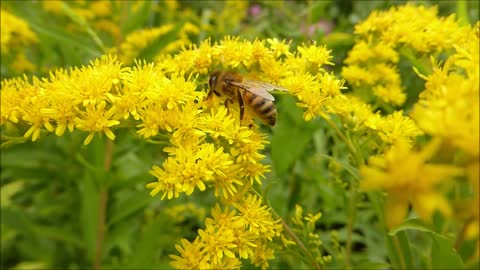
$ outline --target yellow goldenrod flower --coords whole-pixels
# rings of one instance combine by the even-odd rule
[[[267,245],[263,244],[257,244],[257,247],[255,251],[254,255],[251,259],[251,262],[256,266],[261,266],[263,270],[267,269],[269,265],[268,261],[271,260],[275,257],[274,253],[275,253],[273,249],[269,248]]]
[[[262,163],[264,149],[268,142],[265,136],[253,121],[253,113],[248,110],[240,122],[238,106],[225,107],[225,100],[220,97],[207,98],[204,86],[205,75],[217,69],[242,70],[249,74],[245,76],[287,87],[299,101],[299,105],[306,108],[305,118],[310,119],[319,116],[328,117],[326,113],[335,113],[336,104],[326,102],[342,96],[343,81],[322,70],[321,65],[330,64],[331,54],[326,48],[313,45],[299,47],[302,52],[290,52],[288,48],[277,43],[258,40],[252,42],[233,37],[227,37],[214,45],[208,40],[197,46],[188,46],[175,55],[161,55],[155,64],[136,62],[133,67],[122,67],[123,63],[112,56],[105,56],[84,67],[52,72],[49,78],[38,79],[28,82],[27,78],[3,81],[1,95],[1,123],[11,122],[17,125],[31,127],[25,134],[35,140],[43,129],[61,136],[66,129],[88,131],[84,144],[90,143],[96,133],[105,134],[110,140],[115,138],[114,128],[128,126],[137,128],[137,134],[145,138],[159,138],[169,145],[162,150],[169,154],[162,165],[152,167],[150,172],[156,179],[147,185],[153,195],[160,193],[162,199],[173,199],[183,194],[190,195],[196,190],[205,191],[213,189],[214,196],[221,197],[227,211],[235,211],[234,221],[227,226],[219,227],[216,222],[208,223],[194,242],[183,242],[183,247],[178,247],[181,257],[173,257],[173,266],[181,268],[239,268],[241,259],[249,259],[255,265],[266,267],[275,254],[269,242],[278,238],[286,244],[290,243],[281,233],[282,225],[272,218],[270,211],[258,196],[248,195],[253,183],[261,184],[261,180],[270,169],[268,165]],[[325,104],[330,104],[331,112],[324,108]],[[213,213],[215,220],[220,218]]]
[[[7,54],[12,50],[24,47],[38,42],[38,39],[35,33],[31,31],[31,30],[27,23],[23,20],[7,11],[2,8],[0,11],[0,25],[2,30],[1,39],[0,37],[1,51],[2,55]]]
[[[174,245],[181,256],[174,255],[170,255],[171,258],[175,260],[171,262],[171,265],[177,269],[206,269],[210,268],[210,264],[208,263],[208,259],[205,255],[205,253],[202,249],[202,247],[199,243],[199,237],[197,237],[193,243],[191,243],[185,239],[181,239],[182,246],[178,245]]]
[[[462,32],[464,28],[460,26],[453,15],[446,17],[438,17],[438,10],[437,6],[427,7],[420,5],[408,4],[406,5],[393,7],[386,11],[373,11],[368,18],[355,26],[355,33],[366,40],[377,39],[389,46],[406,45],[411,47],[416,51],[424,53],[436,51],[443,51],[463,41],[467,40]]]
[[[36,65],[35,65],[27,59],[24,53],[17,53],[15,57],[11,64],[11,66],[12,70],[18,73],[29,72],[34,72],[36,68]]]
[[[0,106],[1,110],[0,119],[0,124],[3,125],[7,123],[7,122],[18,123],[21,116],[20,106],[19,101],[20,101],[18,89],[22,87],[23,80],[19,79],[12,79],[8,80],[1,81],[1,93]]]
[[[424,219],[429,220],[435,210],[439,210],[443,215],[450,216],[452,211],[448,202],[436,189],[441,183],[451,177],[463,173],[460,169],[450,165],[428,163],[428,161],[437,150],[439,144],[439,140],[432,142],[420,151],[415,151],[411,149],[408,143],[404,141],[400,141],[382,156],[370,157],[368,166],[364,166],[359,169],[362,177],[361,188],[366,191],[380,189],[384,189],[388,195],[385,210],[386,227],[392,228],[402,222],[406,218],[409,204],[411,203],[418,215]]]
[[[291,56],[292,54],[290,51],[290,45],[291,41],[287,43],[286,42],[285,40],[281,41],[280,41],[276,38],[271,38],[266,40],[269,43],[275,57],[277,58],[283,55],[287,56]]]
[[[215,149],[213,144],[206,143],[201,145],[195,145],[191,143],[188,145],[180,145],[174,148],[175,152],[171,152],[163,165],[163,169],[156,166],[155,165],[151,173],[158,178],[159,182],[155,182],[148,185],[149,188],[153,188],[150,194],[154,195],[160,191],[164,192],[162,198],[168,195],[168,199],[174,197],[178,197],[179,193],[184,192],[189,195],[193,192],[195,187],[199,188],[203,192],[206,188],[205,183],[217,178],[217,174],[222,176],[231,173],[233,161],[229,159],[229,155],[223,152],[223,148]]]
[[[141,29],[128,34],[124,41],[117,47],[110,49],[112,52],[117,51],[119,60],[126,64],[132,63],[139,53],[153,42],[157,40],[160,36],[164,35],[173,29],[173,24],[167,24],[162,26],[149,29]]]
[[[400,52],[411,50],[412,54],[406,58],[421,58],[414,53],[431,54],[451,49],[458,44],[462,44],[468,40],[468,27],[461,27],[453,15],[448,17],[437,17],[437,7],[426,8],[420,5],[407,4],[402,6],[394,7],[387,11],[375,11],[364,21],[356,25],[355,33],[361,38],[349,53],[345,61],[346,65],[342,70],[342,75],[354,88],[364,92],[368,90],[382,102],[399,106],[405,102],[406,96],[403,90],[401,79],[396,67],[398,63]]]
[[[112,127],[119,124],[120,122],[112,117],[115,113],[113,108],[109,109],[106,109],[107,105],[106,101],[101,101],[97,104],[87,104],[85,107],[85,112],[80,113],[79,117],[76,117],[74,120],[76,127],[80,130],[86,131],[90,132],[84,142],[85,145],[90,143],[96,133],[104,133],[111,140],[115,140],[115,134],[109,129]]]
[[[241,265],[240,259],[249,259],[252,263],[265,269],[268,265],[268,260],[274,259],[274,250],[269,247],[271,239],[280,235],[282,228],[278,221],[273,220],[269,209],[265,206],[261,206],[261,199],[255,195],[247,194],[246,198],[232,204],[236,210],[227,207],[223,211],[218,204],[212,210],[212,217],[205,220],[206,229],[199,229],[199,236],[191,243],[182,238],[182,247],[178,245],[176,246],[181,256],[171,255],[169,256],[175,260],[170,264],[177,268],[214,268],[214,269],[227,267],[229,268],[238,269]],[[197,256],[195,261],[193,255]]]
[[[375,125],[379,135],[382,140],[389,145],[394,145],[397,141],[402,140],[411,143],[411,139],[423,134],[423,133],[417,126],[412,119],[408,117],[403,115],[402,111],[398,111],[385,117],[382,117]]]
[[[479,41],[478,33],[472,30],[469,36],[470,38],[468,42],[455,46],[455,53],[447,59],[443,66],[433,61],[433,73],[427,76],[420,75],[426,82],[426,87],[425,91],[421,93],[419,101],[414,108],[412,116],[417,122],[420,127],[428,134],[440,137],[478,159],[479,153],[479,124],[480,106],[479,97],[480,93],[479,88],[479,49],[478,45]]]
[[[249,231],[261,236],[266,239],[270,240],[278,234],[274,229],[275,221],[271,219],[271,214],[268,209],[264,204],[262,207],[262,200],[257,196],[250,194],[248,194],[242,201],[241,203],[233,203],[233,205],[239,212],[238,218],[245,227]]]
[[[319,69],[324,65],[332,65],[334,64],[330,61],[332,58],[331,54],[330,56],[331,51],[326,48],[326,46],[318,46],[314,43],[315,44],[307,45],[303,45],[298,47],[297,49],[300,54],[302,58],[306,60],[315,66]]]

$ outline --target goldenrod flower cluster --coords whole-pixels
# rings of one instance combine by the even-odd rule
[[[466,38],[465,42],[454,45],[455,52],[442,64],[432,60],[433,71],[430,75],[419,74],[426,81],[425,91],[421,93],[419,102],[415,105],[412,115],[422,129],[428,134],[441,140],[444,145],[452,151],[458,151],[461,157],[456,160],[451,156],[447,156],[453,162],[463,169],[463,174],[468,180],[473,191],[473,197],[467,204],[478,207],[466,206],[466,214],[463,210],[455,213],[463,220],[471,220],[466,229],[467,238],[474,239],[479,237],[478,229],[479,223],[479,206],[480,158],[479,132],[480,112],[480,90],[479,70],[480,56],[479,40],[480,22],[475,27],[465,32]]]
[[[325,69],[325,65],[333,65],[331,51],[316,43],[300,45],[293,49],[290,43],[273,38],[250,41],[228,36],[213,44],[208,38],[198,45],[187,45],[189,33],[198,33],[198,27],[187,22],[179,32],[179,42],[170,44],[157,56],[155,64],[135,61],[133,66],[126,66],[150,43],[171,30],[174,26],[169,24],[158,28],[133,32],[116,50],[118,55],[106,55],[83,67],[52,71],[48,78],[26,77],[1,81],[1,98],[0,125],[13,124],[23,133],[23,137],[35,141],[47,134],[63,135],[66,131],[87,133],[83,144],[89,144],[98,134],[114,141],[120,128],[136,128],[136,134],[144,139],[161,140],[168,145],[162,149],[168,155],[161,166],[153,166],[150,172],[156,179],[147,185],[152,196],[160,193],[162,199],[172,199],[211,189],[219,201],[193,242],[183,239],[176,247],[181,256],[171,254],[173,267],[185,269],[212,268],[240,268],[243,259],[265,269],[274,257],[273,240],[279,239],[288,244],[282,233],[282,225],[251,187],[261,183],[271,168],[262,162],[268,141],[253,120],[253,114],[247,110],[242,121],[236,106],[225,107],[225,100],[221,97],[206,98],[208,74],[215,70],[233,70],[248,77],[285,87],[297,100],[297,105],[304,109],[303,117],[307,122],[319,116],[325,119],[339,118],[343,126],[362,138],[375,142],[372,150],[383,153],[370,158],[369,165],[361,168],[362,188],[366,190],[385,189],[389,196],[387,203],[387,225],[392,228],[405,218],[410,202],[421,217],[429,219],[436,209],[448,217],[454,213],[449,199],[436,188],[455,177],[467,177],[476,193],[472,202],[478,202],[479,127],[479,75],[478,28],[460,27],[453,17],[438,18],[436,9],[407,5],[384,12],[376,12],[355,28],[360,39],[348,56],[342,75],[355,89],[371,91],[381,102],[398,106],[405,102],[406,96],[396,67],[402,55],[399,46],[427,55],[448,50],[453,52],[443,64],[432,60],[433,70],[431,74],[419,74],[426,82],[426,88],[413,110],[412,119],[401,110],[382,116],[373,106],[350,94],[343,94],[344,81]],[[76,14],[86,19],[106,17],[112,1],[97,1],[92,9],[73,6]],[[436,155],[444,145],[462,153],[448,164],[435,163]],[[303,216],[297,209],[297,224],[306,220],[310,230],[321,215]],[[424,133],[434,138],[427,146],[414,148],[415,138]],[[64,3],[44,1],[43,7],[58,13]],[[114,35],[118,35],[119,29],[99,19],[97,27],[104,27]],[[25,32],[23,43],[36,42],[29,29],[20,27]],[[478,208],[467,215],[478,226]],[[2,9],[2,31],[4,31],[4,15],[14,20]],[[2,47],[11,45],[2,35]],[[173,10],[177,2],[166,2]],[[241,1],[227,4],[244,6]],[[177,54],[166,54],[181,49]],[[312,239],[319,239],[312,232]],[[320,247],[321,242],[311,244]],[[471,237],[479,237],[472,232]]]
[[[419,5],[408,4],[403,6],[393,7],[386,11],[373,11],[367,19],[355,26],[355,33],[359,39],[345,61],[346,66],[342,69],[342,75],[358,91],[369,91],[381,102],[398,106],[402,105],[406,98],[397,66],[401,56],[409,58],[419,58],[423,55],[441,52],[452,49],[455,44],[463,43],[466,39],[464,32],[467,27],[461,27],[453,15],[446,17],[437,17],[438,10],[437,6],[427,7]]]
[[[320,235],[316,231],[316,223],[322,216],[321,212],[315,214],[309,213],[305,215],[303,213],[303,208],[299,205],[295,205],[295,213],[292,218],[292,222],[294,226],[292,229],[300,236],[305,239],[306,247],[312,255],[318,264],[323,265],[331,261],[332,259],[331,255],[321,255],[324,251],[324,244],[320,238]]]
[[[70,10],[73,13],[69,16],[76,16],[89,24],[96,31],[108,33],[116,40],[121,37],[121,31],[119,22],[121,21],[121,14],[119,17],[120,12],[111,12],[114,10],[123,10],[125,12],[126,4],[131,7],[132,10],[138,10],[143,3],[141,1],[137,1],[129,3],[124,3],[106,0],[92,1],[87,1],[77,0],[73,1],[55,0],[51,0],[47,1],[41,1],[42,8],[60,18],[67,14],[66,9]],[[75,32],[80,32],[85,30],[69,20],[68,21],[65,27]]]
[[[425,220],[430,220],[436,210],[448,217],[456,215],[456,219],[467,223],[466,234],[469,239],[478,239],[479,167],[479,65],[479,31],[478,24],[473,28],[469,26],[461,27],[452,17],[444,18],[436,18],[436,9],[408,5],[403,7],[394,8],[386,13],[374,13],[367,21],[357,27],[357,33],[362,36],[368,36],[368,40],[377,41],[369,52],[374,59],[377,52],[381,60],[386,53],[376,50],[377,44],[404,45],[430,56],[432,68],[431,74],[423,74],[416,69],[417,74],[425,81],[425,89],[420,95],[411,114],[413,120],[421,131],[432,138],[429,143],[414,148],[404,141],[398,141],[382,155],[371,157],[368,165],[361,168],[362,181],[361,185],[364,190],[373,190],[381,188],[387,191],[388,195],[385,212],[387,225],[391,228],[400,224],[407,216],[409,204],[413,205],[413,210]],[[460,197],[450,198],[445,191],[460,179],[468,179],[472,194],[469,198]],[[449,49],[445,62],[440,62],[435,59],[436,52]],[[469,204],[460,211],[454,207],[463,203]],[[414,18],[402,19],[407,14],[411,14]],[[393,31],[381,32],[387,26]],[[351,57],[361,57],[354,52]],[[413,31],[409,34],[412,28],[423,31]],[[478,229],[474,234],[473,225]]]
[[[236,264],[240,258],[250,258],[254,264],[265,266],[267,260],[273,258],[273,251],[266,244],[266,240],[280,235],[281,228],[258,197],[249,194],[250,187],[256,182],[260,184],[269,167],[261,162],[264,157],[262,153],[267,141],[256,125],[240,122],[237,108],[226,109],[221,100],[205,100],[206,91],[203,87],[207,74],[216,69],[230,69],[245,73],[254,78],[288,87],[306,109],[305,117],[309,119],[320,113],[323,100],[336,95],[340,95],[341,83],[334,75],[323,71],[322,65],[329,64],[330,52],[323,46],[309,45],[299,46],[296,52],[291,52],[288,44],[277,39],[248,41],[227,37],[218,43],[202,42],[198,47],[193,46],[173,56],[165,55],[155,64],[136,63],[133,67],[125,67],[113,56],[106,56],[92,62],[89,66],[52,72],[49,78],[15,79],[2,81],[1,102],[1,123],[16,123],[19,127],[26,126],[24,136],[36,141],[43,132],[52,132],[61,137],[67,129],[71,132],[78,130],[88,132],[84,144],[89,144],[96,134],[104,134],[111,139],[115,139],[115,129],[121,126],[136,126],[138,135],[148,139],[166,137],[170,145],[162,149],[169,155],[161,166],[153,166],[151,173],[158,180],[147,185],[153,195],[161,193],[163,198],[176,198],[183,194],[190,195],[197,189],[201,191],[213,188],[216,195],[224,198],[226,207],[234,207],[244,219],[234,226],[243,226],[248,234],[246,245],[235,244],[238,249],[237,255],[229,239],[225,239],[226,246],[215,246],[212,234],[224,233],[219,228],[207,227],[198,238],[212,246],[204,249],[212,265],[220,266],[227,262],[222,258],[230,258]],[[245,121],[252,121],[252,114],[247,111]],[[200,240],[191,244],[198,248],[202,245]]]
[[[11,61],[11,66],[14,71],[21,73],[21,72],[32,71],[35,69],[35,65],[29,60],[27,58],[23,49],[38,42],[38,39],[36,35],[30,28],[28,24],[22,19],[3,9],[0,10],[0,24],[2,31],[0,41],[2,60],[6,60],[7,55],[13,55],[13,59]]]
[[[205,222],[206,228],[199,230],[199,235],[192,242],[182,239],[182,245],[175,245],[181,256],[174,255],[170,255],[174,260],[171,265],[178,269],[236,269],[240,267],[241,263],[240,259],[249,259],[251,263],[264,269],[268,267],[268,260],[274,259],[274,250],[269,246],[274,237],[279,237],[282,230],[282,226],[279,220],[274,220],[268,208],[262,204],[261,198],[256,195],[250,194],[246,194],[242,199],[231,204],[223,209],[217,204],[212,211],[212,218],[207,218]]]

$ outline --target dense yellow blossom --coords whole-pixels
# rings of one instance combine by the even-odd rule
[[[181,256],[173,255],[169,255],[175,260],[170,264],[178,269],[203,269],[207,268],[218,269],[238,269],[241,265],[240,259],[250,259],[251,263],[264,269],[268,268],[268,260],[274,259],[274,250],[270,247],[270,243],[273,237],[278,237],[281,233],[282,227],[279,221],[273,219],[269,209],[262,204],[262,200],[256,195],[251,194],[247,194],[244,198],[223,209],[218,204],[212,209],[211,218],[207,218],[205,222],[205,229],[199,229],[199,236],[192,242],[182,239],[182,246],[178,245],[176,247]]]
[[[383,12],[376,12],[354,29],[360,39],[349,53],[342,71],[343,78],[355,89],[349,95],[341,92],[346,89],[344,80],[325,70],[325,66],[333,65],[331,51],[325,46],[312,43],[292,47],[291,42],[274,38],[250,40],[227,36],[217,42],[206,39],[196,45],[191,44],[189,35],[197,35],[208,27],[187,22],[178,28],[172,24],[131,32],[117,48],[111,49],[119,56],[104,56],[87,66],[52,72],[48,78],[19,78],[2,81],[0,125],[15,124],[26,138],[36,141],[44,134],[54,133],[61,137],[67,130],[85,132],[84,144],[89,144],[98,134],[114,141],[120,128],[136,128],[136,134],[145,139],[160,141],[168,146],[161,148],[167,155],[162,164],[153,166],[149,173],[155,178],[147,187],[152,195],[161,194],[161,199],[171,199],[210,191],[223,206],[216,205],[193,241],[183,239],[176,248],[180,256],[172,255],[172,266],[181,269],[238,269],[244,260],[264,269],[275,256],[274,239],[290,243],[283,235],[281,222],[273,218],[271,209],[265,205],[261,197],[252,193],[252,186],[261,184],[270,167],[263,162],[267,138],[255,123],[252,112],[246,110],[244,119],[240,120],[237,105],[226,108],[223,96],[206,99],[206,84],[208,74],[217,69],[238,71],[247,77],[283,86],[295,97],[306,121],[319,117],[339,120],[342,126],[362,138],[373,141],[382,155],[370,157],[368,165],[361,167],[361,186],[365,191],[384,189],[388,195],[385,211],[388,228],[397,225],[406,217],[409,204],[423,219],[430,219],[436,209],[447,217],[455,214],[451,202],[440,189],[455,177],[468,179],[473,191],[467,203],[478,204],[479,128],[479,75],[478,28],[461,27],[453,17],[438,17],[436,8],[406,5]],[[438,62],[432,57],[432,72],[418,75],[426,81],[426,87],[410,115],[389,106],[402,106],[407,98],[397,67],[405,48],[418,57],[447,51],[445,63]],[[42,1],[45,10],[61,15],[67,7],[95,29],[109,32],[118,39],[121,34],[119,18],[110,18],[117,4],[113,1]],[[2,54],[18,44],[24,45],[38,42],[26,24],[2,9],[2,43]],[[329,260],[321,256],[319,235],[313,232],[321,213],[303,215],[298,207],[294,223],[307,229],[310,243],[317,260]],[[222,27],[236,27],[245,15],[248,1],[229,1],[224,4],[239,11],[233,14],[226,8],[214,16]],[[178,31],[178,38],[164,46],[152,64],[134,60],[141,51],[172,30]],[[479,208],[468,208],[465,238],[478,240]],[[436,162],[436,154],[441,154],[441,145],[461,152],[454,165]],[[204,214],[188,205],[165,210],[171,218],[181,211],[192,211],[202,218]],[[23,54],[16,54],[16,70],[34,70]],[[426,146],[415,148],[415,138],[423,133],[434,138]],[[170,11],[179,9],[179,2],[169,1],[164,3]],[[139,11],[145,2],[137,1],[131,7],[131,12]],[[363,100],[355,96],[366,91],[372,94]],[[386,114],[377,109],[379,104],[388,108]],[[4,25],[18,27],[12,30]]]
[[[419,58],[430,55],[431,73],[423,74],[415,69],[419,76],[426,81],[424,90],[409,117],[398,111],[386,116],[371,113],[369,109],[357,101],[348,100],[347,106],[353,104],[341,115],[348,117],[350,123],[363,124],[365,128],[377,130],[382,141],[393,146],[383,155],[370,158],[369,165],[361,168],[362,181],[361,185],[364,190],[385,189],[388,194],[385,210],[386,222],[389,227],[397,226],[406,217],[409,203],[413,206],[414,211],[424,219],[429,220],[436,209],[446,216],[456,215],[467,224],[478,224],[478,210],[467,213],[453,211],[454,202],[438,189],[441,186],[451,186],[455,176],[468,179],[472,186],[473,198],[467,201],[478,204],[478,173],[472,173],[479,162],[479,50],[478,27],[460,26],[453,16],[445,18],[437,17],[437,8],[426,8],[422,6],[406,5],[392,8],[388,11],[372,13],[368,19],[356,26],[356,32],[361,39],[350,53],[346,61],[348,65],[342,72],[348,82],[358,89],[369,88],[373,94],[384,101],[399,105],[404,102],[393,102],[405,99],[401,96],[399,75],[395,71],[398,60],[398,54],[403,54],[406,46],[411,48]],[[412,139],[423,133],[433,137],[432,142],[418,150],[412,150]],[[434,59],[438,52],[446,52],[446,60],[442,63]],[[380,77],[382,82],[395,82],[388,87],[377,84]],[[433,163],[428,160],[446,160],[452,163]],[[460,159],[453,157],[453,152],[466,157]],[[440,145],[450,151],[439,150]]]
[[[468,40],[466,33],[469,27],[462,27],[456,20],[454,15],[447,17],[437,17],[437,7],[426,7],[419,5],[408,4],[403,6],[393,7],[386,11],[373,11],[367,19],[355,26],[355,32],[360,38],[349,53],[342,71],[344,78],[358,90],[368,90],[382,102],[399,106],[405,102],[406,98],[397,67],[400,55],[405,51],[412,50],[408,53],[419,55],[408,55],[407,58],[421,58],[423,54],[436,53],[451,49],[457,44],[461,44]]]
[[[216,196],[223,198],[224,203],[236,211],[236,224],[243,230],[234,230],[230,227],[207,226],[192,244],[184,243],[184,248],[178,248],[183,257],[174,257],[178,268],[190,267],[238,268],[241,259],[250,259],[252,263],[265,268],[274,256],[274,251],[269,243],[275,238],[285,239],[280,233],[282,226],[271,218],[271,213],[258,196],[246,195],[254,184],[261,184],[270,167],[262,163],[264,149],[268,141],[253,120],[253,113],[247,110],[244,119],[240,121],[238,108],[234,106],[224,107],[222,98],[206,99],[206,90],[203,86],[207,74],[217,69],[237,70],[252,78],[290,87],[293,94],[306,109],[306,118],[310,119],[320,114],[324,100],[341,95],[342,82],[331,73],[323,72],[322,65],[330,64],[331,54],[324,46],[302,45],[293,52],[289,52],[289,45],[283,41],[256,40],[252,42],[234,37],[227,37],[214,45],[208,39],[197,46],[187,47],[175,55],[162,55],[156,63],[136,62],[133,67],[126,67],[114,56],[105,56],[84,67],[52,72],[49,78],[29,80],[23,78],[2,81],[2,94],[1,123],[11,122],[25,128],[25,136],[37,140],[44,132],[53,132],[60,137],[67,129],[71,132],[79,130],[87,133],[84,143],[89,144],[96,134],[103,134],[112,140],[116,137],[116,129],[125,126],[136,127],[138,135],[147,139],[154,138],[169,143],[163,150],[168,156],[161,166],[152,166],[151,174],[157,179],[147,185],[153,195],[161,193],[163,198],[172,199],[184,194],[188,196],[195,192],[213,189]],[[205,259],[192,260],[197,255],[209,256]],[[309,85],[302,81],[309,77]],[[289,67],[289,61],[296,64]]]
[[[480,113],[479,104],[479,46],[479,41],[478,32],[476,33],[472,30],[469,41],[465,43],[455,46],[455,53],[447,59],[443,66],[439,63],[433,61],[433,73],[427,76],[420,75],[426,82],[426,87],[425,91],[421,93],[420,98],[414,109],[413,116],[416,120],[418,124],[426,133],[444,138],[445,140],[473,156],[478,158],[479,154],[479,117]]]
[[[391,48],[401,45],[406,45],[421,53],[438,52],[451,48],[456,44],[461,43],[467,39],[463,32],[468,27],[462,27],[457,21],[454,14],[444,18],[438,16],[438,6],[427,7],[422,5],[407,4],[400,6],[395,6],[386,11],[373,11],[367,19],[355,26],[355,33],[360,36],[363,40],[378,40],[377,42],[382,43]]]
[[[412,115],[420,127],[429,135],[439,139],[453,151],[462,153],[466,156],[457,162],[462,168],[473,193],[472,197],[462,202],[463,208],[455,213],[458,219],[465,222],[465,238],[479,240],[478,228],[479,220],[479,166],[480,162],[479,151],[480,132],[479,127],[480,118],[479,64],[480,59],[479,36],[479,23],[469,31],[468,41],[454,45],[455,52],[442,64],[432,59],[433,72],[427,75],[419,74],[425,81],[425,91],[421,93],[420,99],[415,106]],[[447,154],[447,158],[454,160],[453,156]]]

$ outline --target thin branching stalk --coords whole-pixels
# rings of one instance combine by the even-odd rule
[[[341,140],[346,144],[350,152],[353,156],[358,166],[362,165],[363,164],[363,160],[361,156],[359,154],[357,150],[352,143],[343,133],[331,119],[327,117],[324,117],[325,121],[329,124],[330,127],[332,127]]]
[[[354,184],[351,191],[352,193],[350,197],[348,213],[347,222],[347,238],[346,245],[345,264],[345,268],[347,269],[351,269],[351,262],[350,264],[352,247],[353,225],[353,221],[355,217],[355,210],[357,190],[356,186]]]
[[[317,270],[321,270],[322,269],[313,255],[306,247],[293,231],[288,225],[271,206],[270,208],[276,217],[279,218],[284,228],[287,233],[300,248],[303,253],[307,256],[312,267]]]

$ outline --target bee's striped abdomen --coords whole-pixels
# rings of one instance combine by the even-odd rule
[[[262,121],[271,126],[275,125],[277,113],[273,102],[263,97],[259,96],[247,91],[243,91],[243,97],[245,104],[252,108],[255,113]]]

